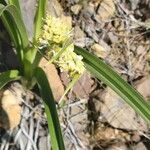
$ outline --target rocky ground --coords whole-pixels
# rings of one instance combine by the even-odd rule
[[[74,29],[74,43],[89,50],[92,53],[96,55],[110,65],[128,82],[132,85],[149,101],[150,99],[149,87],[150,83],[150,36],[150,0],[144,0],[143,1],[137,0],[74,0],[49,0],[48,12],[56,16],[63,14],[69,17],[72,21]],[[67,97],[68,101],[64,107],[58,109],[66,147],[67,150],[150,150],[150,127],[126,104],[108,87],[100,81],[93,77],[87,72],[86,72],[72,90],[68,93]],[[0,133],[0,150],[50,150],[49,136],[48,132],[46,119],[42,102],[36,91],[25,91],[20,83],[14,82],[6,87],[0,94],[1,98]],[[58,101],[63,93],[68,81],[65,73],[58,73],[58,70],[52,65],[48,65],[45,69],[53,90],[55,98]],[[11,50],[8,39],[2,38],[7,36],[2,29],[0,35],[1,40],[0,45],[1,52],[0,57],[0,70],[2,71],[9,68],[16,67],[18,64]],[[35,11],[35,0],[32,1],[26,0],[22,2],[22,7],[24,18],[30,37],[32,36],[32,31],[33,19]],[[43,59],[40,65],[42,66],[46,63]]]

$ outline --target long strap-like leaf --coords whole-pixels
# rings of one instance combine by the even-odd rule
[[[99,79],[103,81],[104,83],[110,87],[127,102],[134,110],[138,113],[149,123],[150,123],[150,106],[138,92],[131,86],[118,75],[111,67],[95,56],[91,54],[87,51],[83,49],[76,46],[75,48],[75,52],[83,56],[85,65],[88,70]]]
[[[18,80],[20,78],[19,75],[19,71],[17,70],[11,70],[9,71],[5,71],[7,72],[0,73],[0,89],[4,87],[7,83],[14,80]]]
[[[51,139],[52,149],[55,150],[65,150],[65,149],[62,136],[60,125],[58,117],[57,112],[53,95],[50,87],[49,84],[48,80],[45,73],[42,69],[38,67],[36,70],[35,75],[38,85],[43,101],[45,107],[45,111],[47,116],[48,125],[50,133]]]
[[[45,12],[46,4],[47,0],[38,0],[38,6],[35,19],[34,26],[34,40],[38,40],[37,39],[39,36],[41,32],[42,26],[42,24],[43,20],[42,20],[45,16],[45,14],[46,10]]]
[[[3,19],[5,23],[7,29],[9,29],[8,31],[10,35],[13,39],[12,40],[17,44],[19,43],[15,40],[19,38],[18,37],[14,37],[13,33],[15,32],[13,31],[17,32],[14,30],[18,30],[19,32],[20,37],[22,46],[23,49],[28,48],[26,47],[30,44],[29,43],[28,37],[25,26],[21,17],[20,13],[17,8],[13,5],[9,5],[5,6],[1,4],[0,5],[0,17],[3,13],[5,15],[2,17],[2,21]],[[15,29],[13,25],[12,27],[12,20],[10,20],[10,15],[13,20],[16,26],[16,27]]]

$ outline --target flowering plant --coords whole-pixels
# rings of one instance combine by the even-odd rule
[[[22,19],[20,6],[18,0],[1,0],[0,5],[0,15],[4,25],[9,34],[12,41],[14,45],[18,59],[20,63],[20,68],[15,70],[9,70],[5,72],[0,73],[0,88],[2,88],[9,82],[15,80],[20,80],[26,88],[31,89],[37,84],[45,107],[45,111],[47,115],[48,126],[50,131],[52,148],[55,150],[64,150],[65,148],[63,140],[58,117],[54,99],[45,73],[42,68],[38,66],[41,59],[44,55],[49,61],[49,63],[53,63],[63,71],[68,71],[70,78],[72,78],[72,84],[81,76],[85,69],[89,71],[99,79],[109,86],[125,100],[128,104],[134,108],[136,112],[140,114],[147,122],[150,122],[150,106],[137,91],[122,79],[111,67],[95,56],[91,54],[87,51],[74,45],[71,38],[72,36],[72,30],[71,23],[67,25],[62,18],[56,18],[45,14],[46,0],[38,0],[38,5],[34,25],[34,35],[32,40],[30,41],[27,34],[25,26]],[[67,91],[73,84],[69,85]]]
[[[74,44],[69,42],[72,38],[71,29],[72,31],[71,20],[69,21],[68,22],[64,16],[60,18],[53,17],[49,15],[48,14],[44,20],[44,25],[42,30],[41,35],[39,39],[39,45],[41,46],[48,47],[47,53],[48,57],[48,59],[59,67],[61,71],[68,71],[69,75],[73,78],[76,74],[81,75],[84,71],[85,70],[84,65],[82,61],[83,57],[78,55],[74,52]]]

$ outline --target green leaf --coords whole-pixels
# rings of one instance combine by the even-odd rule
[[[24,68],[23,66],[24,70],[24,73],[23,73],[26,79],[30,81],[28,82],[31,82],[33,75],[34,72],[36,67],[38,66],[33,65],[36,55],[37,51],[37,48],[36,47],[32,47],[28,49],[29,50],[25,52],[24,55]]]
[[[4,87],[7,83],[14,80],[18,80],[20,78],[19,75],[19,71],[17,70],[12,70],[8,71],[0,73],[0,89]]]
[[[0,16],[2,16],[2,20],[4,23],[6,28],[12,39],[15,44],[16,48],[17,47],[21,46],[16,44],[19,44],[19,40],[15,40],[18,39],[18,35],[19,36],[21,41],[20,42],[22,43],[20,43],[23,49],[26,49],[28,47],[29,43],[28,37],[25,26],[23,22],[22,18],[19,11],[16,7],[17,6],[11,5],[9,5],[5,6],[1,4],[0,5]],[[15,33],[15,35],[12,34]]]
[[[1,18],[4,24],[5,28],[6,28],[8,33],[9,33],[10,37],[14,44],[17,49],[20,45],[20,40],[18,36],[18,31],[15,24],[14,23],[12,18],[7,12],[2,14],[1,13]]]
[[[41,32],[42,26],[42,24],[43,20],[42,20],[45,16],[45,11],[47,0],[39,0],[38,2],[38,6],[35,18],[34,26],[35,24],[34,31],[34,40],[38,40],[37,39],[39,36]]]
[[[38,67],[36,70],[35,74],[35,78],[36,78],[41,95],[44,103],[45,109],[45,113],[46,111],[47,117],[48,125],[51,137],[51,141],[52,147],[53,150],[65,150],[63,139],[62,135],[59,121],[55,104],[54,98],[50,87],[49,84],[48,80],[45,73],[42,69]]]
[[[15,5],[16,7],[19,11],[21,14],[20,4],[18,0],[8,0],[9,4]]]
[[[110,87],[121,97],[138,113],[149,123],[150,123],[150,106],[138,92],[130,85],[119,76],[111,67],[95,56],[91,54],[87,51],[83,49],[76,46],[75,48],[75,52],[80,55],[82,55],[84,59],[83,60],[87,69],[94,75],[99,79],[103,81],[104,83]]]

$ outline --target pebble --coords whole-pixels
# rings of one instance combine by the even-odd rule
[[[93,16],[95,12],[94,7],[94,5],[90,4],[92,5],[90,5],[86,7],[85,6],[83,10],[82,14],[83,12],[83,17],[86,19],[88,19],[92,17],[92,14]]]
[[[87,33],[89,37],[93,38],[94,41],[98,43],[99,41],[99,37],[95,30],[95,26],[93,22],[91,21],[90,21],[86,23],[85,29],[84,29],[86,33]]]
[[[20,101],[18,101],[18,98],[14,96],[12,92],[8,90],[6,90],[5,92],[4,90],[3,96],[0,101],[1,104],[0,109],[0,127],[7,129],[12,129],[18,126],[20,122],[21,118],[21,109],[20,104],[19,106]]]
[[[79,13],[82,8],[82,6],[78,4],[75,4],[77,5],[71,6],[71,11],[76,15],[80,14]]]
[[[143,95],[144,97],[145,98],[149,100],[150,98],[149,86],[150,84],[150,76],[148,76],[144,77],[144,78],[140,80],[135,83],[136,88],[139,92],[139,93]]]
[[[139,116],[137,114],[131,107],[127,104],[114,92],[109,88],[107,88],[106,92],[102,95],[103,103],[101,106],[101,113],[102,113],[104,118],[108,121],[110,125],[116,128],[121,129],[130,130],[139,131],[139,130],[147,132],[148,131],[148,127],[144,120]],[[129,114],[131,115],[128,115]]]
[[[112,32],[109,32],[108,35],[112,43],[117,43],[118,39],[117,35],[116,37]]]
[[[86,45],[85,38],[85,34],[84,33],[79,26],[75,26],[74,31],[74,40],[76,45],[82,47],[84,47]]]
[[[115,6],[113,0],[106,0],[102,1],[98,7],[96,18],[96,19],[101,21],[105,21],[111,18],[114,14],[115,10]]]
[[[139,143],[131,148],[134,150],[148,150],[145,145],[141,142],[140,141]]]
[[[105,59],[107,55],[107,51],[99,44],[94,44],[94,46],[93,44],[91,48],[93,52],[96,56],[97,56],[104,59],[104,57]]]
[[[139,142],[141,139],[140,134],[137,132],[136,132],[131,136],[131,140],[134,142]]]
[[[124,144],[119,144],[121,145],[117,144],[113,144],[115,145],[112,145],[108,148],[105,150],[128,150],[127,146]]]

